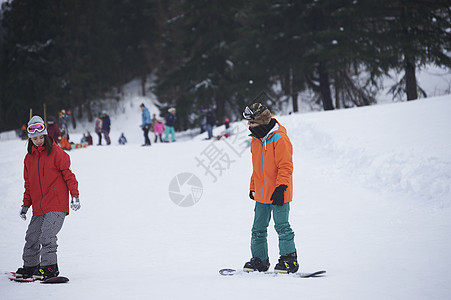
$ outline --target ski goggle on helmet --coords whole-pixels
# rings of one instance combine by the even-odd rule
[[[32,133],[30,134],[37,132],[35,131],[40,132],[41,132],[45,130],[45,125],[41,123],[37,123],[35,124],[29,125],[27,129],[28,133]]]
[[[267,109],[267,107],[260,103],[255,103],[250,106],[246,106],[246,107],[243,113],[243,117],[247,120],[254,120],[263,112]]]

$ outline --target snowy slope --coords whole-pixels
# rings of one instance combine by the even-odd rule
[[[294,147],[294,201],[291,208],[291,222],[295,233],[301,268],[305,271],[327,269],[327,276],[320,279],[298,279],[281,276],[274,278],[257,276],[222,277],[218,273],[219,268],[230,267],[240,268],[250,257],[249,243],[253,212],[253,202],[247,198],[251,168],[249,151],[245,148],[247,131],[244,123],[235,123],[235,139],[215,142],[203,141],[202,136],[190,141],[140,147],[142,137],[139,127],[140,111],[132,108],[121,118],[113,118],[113,143],[127,125],[130,144],[94,147],[71,151],[72,168],[80,183],[82,209],[69,215],[59,236],[59,263],[62,274],[72,279],[68,285],[46,286],[35,284],[17,284],[0,277],[0,299],[50,299],[269,299],[286,295],[298,299],[448,299],[451,295],[451,153],[451,95],[419,101],[337,111],[294,115],[277,118],[287,129]],[[26,145],[22,140],[0,142],[0,270],[4,272],[14,270],[22,264],[21,255],[27,223],[17,217],[23,191],[22,171]],[[182,173],[192,173],[200,179],[203,189],[198,203],[190,207],[180,207],[172,202],[168,191],[173,178]],[[269,232],[270,258],[273,268],[278,258],[276,233],[270,224]],[[214,167],[204,169],[199,161],[205,164],[212,154],[219,154]],[[179,193],[188,195],[191,191],[186,183]]]

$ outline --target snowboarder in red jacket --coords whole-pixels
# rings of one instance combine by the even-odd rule
[[[75,211],[81,208],[79,199],[78,182],[75,176],[70,169],[70,156],[63,150],[48,136],[45,124],[41,117],[35,115],[28,123],[27,131],[29,140],[27,153],[24,160],[24,189],[23,204],[20,211],[20,217],[25,221],[28,208],[32,207],[33,215],[29,224],[25,239],[26,241],[23,252],[23,267],[17,270],[16,277],[21,278],[33,277],[40,280],[58,276],[59,272],[57,261],[57,235],[62,227],[65,218],[69,213],[69,192],[72,198],[70,207]]]

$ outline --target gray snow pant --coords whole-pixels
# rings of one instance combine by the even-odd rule
[[[65,212],[54,211],[41,215],[36,215],[32,217],[25,237],[26,242],[24,247],[23,254],[24,267],[30,267],[38,265],[45,266],[53,265],[57,263],[57,238],[56,236],[62,227],[66,214]]]

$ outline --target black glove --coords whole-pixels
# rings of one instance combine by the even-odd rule
[[[287,185],[281,185],[277,187],[276,187],[271,197],[272,203],[273,205],[277,205],[282,206],[284,203],[284,193],[287,188]]]
[[[254,200],[255,191],[250,191],[249,194],[250,199]]]
[[[26,215],[29,208],[30,207],[28,207],[24,205],[22,205],[20,212],[20,216],[25,222],[26,218]]]

